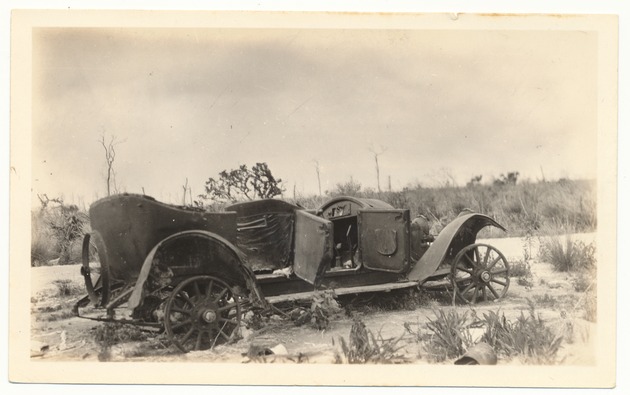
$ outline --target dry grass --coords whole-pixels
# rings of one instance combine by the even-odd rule
[[[36,321],[41,322],[52,322],[69,319],[75,317],[75,315],[70,308],[67,308],[63,310],[58,310],[58,311],[36,317]]]
[[[563,237],[557,236],[550,236],[541,239],[539,255],[540,260],[552,264],[556,270],[564,272],[570,272],[591,270],[596,266],[595,246],[591,243],[587,244],[579,240],[573,240],[569,234]]]
[[[111,349],[114,345],[134,341],[147,341],[147,334],[136,326],[117,323],[112,323],[108,322],[101,325],[96,328],[94,334],[94,339],[101,349],[98,355],[98,359],[101,361],[107,361],[111,359]]]
[[[419,323],[405,322],[405,328],[415,341],[422,346],[428,360],[439,363],[461,357],[468,348],[479,342],[484,342],[491,346],[499,358],[509,358],[520,357],[524,363],[533,364],[553,364],[559,362],[557,356],[565,337],[572,334],[572,321],[564,319],[561,326],[554,328],[541,318],[534,308],[533,302],[529,302],[527,315],[523,311],[515,321],[508,320],[500,310],[483,312],[480,317],[475,310],[462,313],[455,310],[434,310],[434,318],[429,320],[426,325],[426,329]],[[478,338],[473,338],[472,334],[474,329],[482,330],[483,334]]]
[[[82,295],[85,291],[83,287],[75,283],[71,280],[66,279],[56,280],[52,282],[57,288],[57,296],[66,297],[73,297]]]
[[[361,320],[355,320],[351,328],[348,342],[342,337],[338,338],[343,355],[337,353],[335,357],[335,363],[342,363],[357,364],[374,363],[387,364],[408,362],[407,358],[398,352],[404,348],[404,344],[401,343],[404,333],[399,337],[389,338],[384,338],[380,330],[376,336],[365,325]]]
[[[462,314],[455,310],[449,310],[446,312],[442,309],[434,311],[435,318],[428,321],[426,325],[430,334],[424,343],[424,348],[428,355],[428,359],[436,362],[440,362],[463,355],[466,349],[473,345],[473,340],[471,334],[470,329],[473,324],[467,311]]]
[[[447,182],[441,187],[424,187],[420,185],[406,187],[402,191],[380,192],[362,188],[361,184],[351,179],[347,182],[338,184],[332,191],[326,191],[326,196],[296,196],[290,200],[307,208],[317,208],[332,196],[349,195],[384,200],[396,208],[409,208],[413,217],[421,213],[432,221],[437,229],[451,221],[465,208],[491,216],[507,228],[512,236],[531,236],[539,233],[543,229],[552,229],[554,233],[568,233],[591,232],[597,228],[595,182],[588,180],[571,180],[565,179],[548,182],[531,182],[525,181],[515,184],[497,185],[493,184],[483,185],[478,184],[459,187]],[[482,231],[481,237],[504,237],[504,233],[488,229]]]
[[[492,346],[497,354],[509,357],[520,355],[526,363],[537,364],[553,364],[558,362],[556,357],[564,339],[562,335],[555,331],[536,313],[533,303],[530,302],[527,316],[524,312],[514,321],[507,320],[504,315],[497,312],[484,313],[481,322],[485,327],[486,331],[480,340]]]

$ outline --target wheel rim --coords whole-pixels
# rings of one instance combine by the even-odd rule
[[[509,275],[509,263],[503,254],[495,247],[485,244],[474,244],[466,247],[459,252],[452,263],[451,279],[454,290],[459,300],[471,304],[498,300],[505,296],[509,287],[510,280]]]
[[[168,336],[172,343],[183,352],[209,349],[218,344],[234,340],[240,325],[241,309],[237,299],[228,285],[220,279],[210,276],[200,276],[190,278],[180,283],[174,290],[168,299],[165,310],[165,328]]]
[[[106,249],[104,243],[98,232],[85,234],[82,246],[82,261],[81,274],[83,275],[86,288],[91,302],[95,305],[105,306],[109,300],[110,294],[110,288],[109,273],[106,258]],[[92,280],[92,273],[100,274],[95,283]],[[90,263],[98,265],[92,269]]]

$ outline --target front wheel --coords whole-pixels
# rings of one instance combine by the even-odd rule
[[[479,301],[495,301],[502,298],[506,295],[510,281],[509,272],[510,268],[507,259],[498,249],[490,245],[477,243],[465,247],[457,254],[452,264],[451,273],[451,280],[454,291],[460,301],[473,305]]]
[[[241,307],[239,301],[228,284],[218,278],[210,276],[196,276],[187,279],[178,284],[169,297],[166,305],[164,323],[166,332],[171,342],[183,352],[211,349],[217,344],[235,340],[240,326],[241,318]]]

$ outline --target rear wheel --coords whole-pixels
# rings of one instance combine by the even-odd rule
[[[235,340],[240,326],[241,316],[241,307],[239,301],[228,284],[218,278],[210,276],[194,276],[179,283],[168,298],[165,310],[164,324],[167,335],[173,344],[183,352],[212,349],[215,345]]]
[[[457,254],[452,264],[451,273],[451,280],[455,293],[460,301],[470,304],[481,302],[494,301],[503,298],[506,294],[510,283],[509,270],[509,263],[503,254],[497,249],[490,245],[477,243],[467,246]]]
[[[107,269],[106,254],[105,246],[99,232],[85,234],[82,247],[82,259],[81,274],[83,275],[86,288],[91,302],[95,305],[105,306],[109,300],[110,294],[110,288],[109,273]],[[92,281],[92,274],[98,274],[99,276],[95,282]]]

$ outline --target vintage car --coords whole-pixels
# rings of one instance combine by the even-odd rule
[[[477,233],[486,226],[503,227],[490,217],[476,213],[463,213],[451,222],[435,237],[429,233],[428,221],[422,217],[411,219],[409,210],[395,208],[380,200],[351,197],[334,197],[317,209],[307,209],[281,200],[271,199],[237,203],[218,213],[195,208],[167,205],[145,195],[121,194],[99,200],[90,206],[91,232],[84,236],[82,274],[85,279],[87,295],[76,303],[75,311],[78,316],[104,321],[119,321],[164,330],[173,344],[183,351],[207,349],[236,337],[245,311],[252,309],[266,309],[279,302],[311,298],[314,293],[330,289],[337,295],[385,291],[405,288],[450,289],[460,302],[473,303],[498,300],[505,295],[509,286],[509,263],[502,253],[490,245],[476,243]],[[95,282],[92,278],[92,272],[99,275]]]

